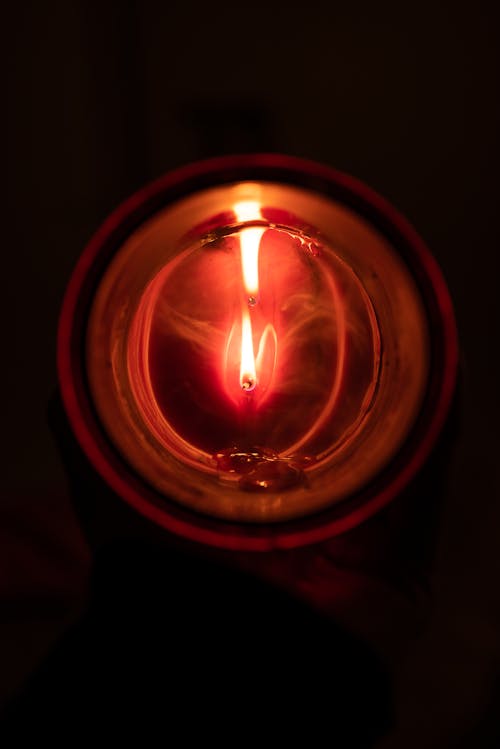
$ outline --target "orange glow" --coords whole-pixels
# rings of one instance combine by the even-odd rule
[[[242,317],[241,355],[240,372],[240,385],[242,389],[248,392],[254,389],[257,383],[257,376],[253,344],[251,320],[248,309],[243,308]]]
[[[265,229],[258,227],[250,227],[242,230],[240,234],[241,260],[242,265],[243,281],[246,293],[251,296],[257,296],[259,287],[258,260],[260,242]],[[234,211],[238,221],[242,222],[262,219],[260,208],[260,204],[256,201],[240,201],[234,205]]]
[[[243,229],[240,235],[241,258],[243,281],[247,295],[254,297],[258,296],[259,286],[259,277],[258,268],[259,248],[264,229],[255,227],[257,228],[251,228]]]
[[[233,206],[233,209],[238,221],[242,222],[262,219],[262,215],[260,211],[260,205],[258,201],[240,201]]]

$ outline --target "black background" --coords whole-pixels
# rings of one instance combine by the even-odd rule
[[[100,223],[119,202],[148,181],[174,167],[208,156],[245,151],[276,151],[316,159],[362,179],[394,203],[420,231],[442,267],[455,305],[461,342],[460,423],[449,468],[430,580],[431,600],[429,620],[390,663],[395,685],[395,725],[379,747],[491,747],[500,711],[500,543],[498,293],[499,35],[494,3],[372,3],[268,2],[203,4],[139,2],[68,2],[29,2],[9,9],[3,25],[4,83],[2,94],[7,130],[2,143],[6,208],[2,254],[2,431],[4,436],[0,515],[1,554],[6,557],[0,569],[2,697],[13,694],[76,615],[85,598],[91,555],[70,501],[61,460],[46,421],[47,403],[55,388],[55,333],[62,294],[80,251]],[[382,624],[371,640],[383,642],[390,636]]]

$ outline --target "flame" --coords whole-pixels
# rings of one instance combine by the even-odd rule
[[[264,232],[263,228],[248,228],[241,231],[240,238],[241,258],[243,281],[247,295],[254,297],[258,296],[259,286],[259,278],[258,267],[259,249],[261,238]]]
[[[268,361],[270,355],[273,360],[272,369],[274,371],[276,344],[276,334],[271,324],[266,325],[259,341],[257,357],[254,350],[254,334],[252,320],[252,316],[256,314],[259,319],[256,307],[258,299],[259,287],[259,250],[262,237],[266,229],[262,227],[244,227],[240,232],[240,244],[241,266],[244,295],[242,300],[241,337],[239,352],[239,383],[242,390],[248,393],[254,390],[263,374],[264,383],[270,378],[265,376],[270,373],[259,371],[264,368],[268,369],[264,363],[265,349],[269,348]],[[262,220],[259,201],[239,201],[232,207],[239,222]],[[226,348],[226,372],[228,358],[236,328],[236,322],[231,331]]]
[[[260,205],[258,201],[240,201],[233,206],[233,209],[238,221],[242,223],[246,221],[259,220],[263,218],[260,209]]]
[[[242,317],[241,352],[240,367],[240,385],[242,389],[248,392],[254,389],[257,383],[257,378],[256,367],[253,343],[252,328],[251,321],[248,309],[243,308]]]
[[[259,285],[258,261],[260,241],[265,230],[259,227],[249,227],[242,230],[240,234],[241,261],[244,287],[247,295],[254,297],[258,295]],[[234,211],[238,221],[242,222],[262,219],[262,215],[260,209],[260,204],[256,201],[240,201],[234,205]]]

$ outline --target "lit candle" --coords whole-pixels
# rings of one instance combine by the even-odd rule
[[[89,304],[84,347],[80,341],[62,349],[61,362],[84,348],[87,385],[101,428],[127,465],[175,509],[159,513],[174,519],[179,509],[226,523],[261,524],[298,521],[336,507],[365,488],[392,462],[416,423],[429,383],[429,330],[427,314],[410,268],[399,256],[398,226],[383,233],[394,221],[383,205],[323,168],[276,157],[254,156],[193,167],[154,186],[109,224],[100,267],[81,265],[80,276],[95,282]],[[401,251],[415,253],[416,277],[426,277],[412,233],[408,232]],[[260,532],[244,527],[241,537],[258,539]]]
[[[234,373],[235,365],[239,362],[239,385],[244,394],[251,397],[251,401],[255,405],[262,402],[265,396],[269,391],[276,365],[277,349],[277,337],[273,323],[265,321],[260,300],[259,285],[259,253],[261,242],[266,230],[261,227],[245,227],[239,234],[242,285],[241,294],[241,321],[235,320],[228,336],[223,363],[225,388],[230,397],[236,402],[241,402],[241,392],[237,394]],[[247,201],[235,204],[234,212],[239,223],[262,219],[259,203]],[[247,405],[251,402],[248,397],[246,401]]]
[[[181,456],[187,444],[202,451],[215,466],[222,480],[233,481],[244,475],[242,486],[263,490],[302,481],[302,468],[311,466],[336,434],[342,434],[373,387],[373,326],[367,301],[348,268],[326,247],[305,234],[266,218],[271,212],[256,199],[233,202],[231,223],[218,232],[205,232],[161,270],[146,290],[132,329],[134,341],[147,324],[144,370],[148,376],[131,378],[137,400],[142,403],[151,428],[160,440],[169,439]],[[344,297],[348,296],[356,322],[357,348],[352,350],[349,369],[346,360],[346,314]],[[339,397],[346,376],[351,370],[350,397],[343,401]],[[135,349],[131,349],[130,367],[132,371],[138,359]]]

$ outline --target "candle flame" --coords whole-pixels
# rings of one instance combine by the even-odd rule
[[[243,281],[246,292],[248,296],[257,297],[259,289],[259,278],[258,267],[259,249],[261,238],[264,232],[263,228],[248,228],[241,231],[240,238],[241,258]]]
[[[263,219],[260,210],[260,203],[257,201],[240,201],[233,206],[234,212],[239,222],[242,222]]]
[[[252,327],[248,309],[243,308],[242,317],[241,352],[240,369],[240,385],[242,389],[248,392],[253,390],[257,383],[257,377],[254,350],[253,344]]]
[[[259,287],[258,260],[260,242],[265,229],[258,227],[249,227],[243,229],[240,233],[241,260],[244,286],[247,295],[255,297],[258,293]],[[260,209],[260,204],[256,201],[240,201],[234,205],[234,211],[238,221],[242,222],[262,219],[262,215]]]
[[[262,368],[265,348],[273,344],[270,354],[274,350],[272,370],[274,370],[276,346],[276,334],[272,325],[268,324],[260,338],[257,357],[255,355],[253,337],[252,314],[258,299],[259,287],[259,252],[261,240],[265,231],[264,227],[242,227],[239,234],[240,244],[242,278],[245,296],[242,300],[242,311],[239,384],[243,391],[252,392],[259,382],[258,371]],[[235,204],[233,208],[238,221],[242,222],[263,220],[259,202],[255,201],[240,201]],[[233,324],[226,351],[226,361],[235,329]]]

